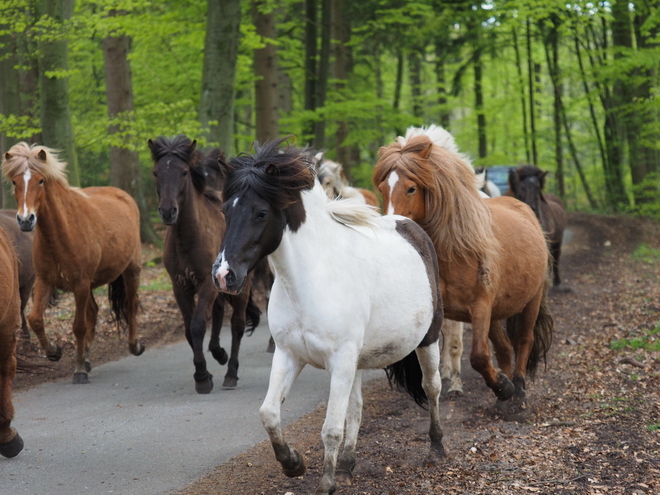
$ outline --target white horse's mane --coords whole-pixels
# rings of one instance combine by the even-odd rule
[[[365,203],[358,202],[353,199],[328,199],[322,186],[318,183],[311,192],[318,194],[325,202],[325,208],[328,213],[334,220],[343,225],[351,227],[357,226],[376,227],[377,221],[381,216],[377,209]]]

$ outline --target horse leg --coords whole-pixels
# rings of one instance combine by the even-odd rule
[[[171,277],[173,289],[173,294],[182,316],[184,326],[185,336],[191,348],[194,349],[191,331],[191,324],[192,318],[195,308],[195,304],[194,293],[185,290],[179,287],[175,282],[174,277]]]
[[[97,321],[98,311],[98,306],[96,302],[92,291],[90,291],[88,304],[87,307],[87,319],[88,327],[85,339],[85,359],[84,364],[87,372],[91,372],[91,364],[89,360],[89,356],[91,345],[95,337],[95,329]]]
[[[212,375],[208,372],[203,347],[207,324],[213,303],[216,296],[216,291],[210,283],[202,287],[198,294],[198,301],[193,313],[190,325],[193,348],[193,361],[195,368],[194,378],[196,391],[200,394],[207,394],[211,392],[213,387]]]
[[[281,465],[284,474],[289,477],[295,477],[303,475],[306,470],[306,462],[304,456],[294,449],[290,448],[284,439],[281,424],[281,406],[289,392],[295,380],[305,365],[278,347],[275,351],[272,362],[268,391],[259,412],[262,423],[268,434],[277,460]]]
[[[20,297],[21,327],[21,333],[20,338],[24,340],[30,340],[30,335],[29,330],[24,312],[27,305],[33,288],[33,284],[26,284],[20,288]]]
[[[543,286],[534,297],[525,307],[521,313],[519,321],[520,329],[513,344],[515,353],[515,361],[513,377],[513,382],[515,386],[515,393],[516,397],[521,399],[525,397],[526,377],[528,362],[534,343],[534,331],[538,316],[541,303],[546,294]]]
[[[91,285],[89,281],[81,281],[81,284],[74,290],[75,308],[75,314],[73,324],[73,332],[76,342],[76,358],[73,379],[73,384],[84,384],[89,383],[88,374],[86,363],[87,338],[89,325],[88,318],[90,307],[94,304],[90,301],[91,291]]]
[[[358,350],[349,348],[335,356],[334,363],[330,370],[331,376],[330,390],[325,421],[322,430],[322,437],[324,445],[324,451],[323,474],[315,495],[328,495],[334,493],[336,486],[335,474],[339,449],[343,439],[344,429],[350,395],[357,373]],[[439,358],[436,362],[436,373],[438,374]]]
[[[448,394],[463,395],[461,375],[461,358],[463,351],[463,325],[461,322],[445,319],[442,326],[443,342],[441,364],[441,379],[449,381],[449,385]]]
[[[43,315],[49,303],[54,291],[54,287],[47,285],[42,279],[37,278],[34,285],[33,305],[30,313],[27,318],[29,326],[37,337],[43,350],[50,361],[58,361],[62,355],[62,350],[60,346],[52,343],[46,336]]]
[[[507,400],[511,398],[514,392],[514,386],[509,378],[502,371],[498,372],[492,364],[490,349],[488,339],[491,320],[491,306],[489,300],[473,307],[472,325],[473,333],[473,341],[470,356],[470,361],[473,368],[482,375],[486,383],[493,391],[499,400]]]
[[[9,458],[15,457],[23,448],[23,441],[15,429],[11,427],[11,422],[13,418],[14,412],[12,401],[12,386],[16,370],[16,363],[15,350],[17,341],[15,332],[12,326],[0,327],[0,455]]]
[[[209,344],[209,350],[213,356],[220,365],[225,365],[228,359],[228,355],[224,348],[221,347],[220,342],[220,335],[224,320],[225,302],[225,298],[224,294],[217,294],[212,309],[212,319],[211,336]]]
[[[145,346],[137,340],[137,315],[139,304],[138,291],[140,283],[141,262],[138,255],[138,259],[131,262],[123,273],[123,278],[125,286],[126,296],[126,311],[128,330],[128,334],[129,350],[133,355],[138,356],[144,352]]]
[[[249,295],[250,287],[247,283],[241,293],[236,296],[232,299],[232,308],[231,325],[232,341],[230,354],[227,371],[223,383],[223,387],[228,388],[236,388],[238,379],[237,373],[239,366],[239,362],[238,358],[241,342],[246,326],[246,311]]]
[[[553,286],[557,286],[561,284],[561,279],[559,273],[558,264],[559,266],[559,260],[561,252],[561,242],[551,243],[550,251],[552,258],[553,280]]]
[[[442,387],[442,381],[438,372],[440,355],[438,345],[433,344],[427,346],[417,347],[416,352],[422,371],[422,386],[429,402],[430,422],[429,436],[431,441],[429,454],[427,462],[432,465],[436,465],[438,460],[446,457],[445,449],[442,443],[443,433],[440,423],[439,400]]]
[[[357,370],[349,398],[348,408],[346,418],[346,429],[344,445],[342,452],[338,458],[336,472],[336,482],[340,485],[352,485],[353,476],[353,472],[356,462],[356,449],[357,439],[362,417],[363,400],[361,387],[362,383],[362,370]]]
[[[489,337],[492,343],[499,367],[507,377],[512,378],[513,364],[513,347],[503,328],[500,320],[491,320],[489,332]]]

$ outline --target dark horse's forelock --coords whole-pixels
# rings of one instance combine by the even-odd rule
[[[195,148],[191,140],[186,135],[179,135],[173,138],[159,137],[152,141],[150,147],[153,161],[156,163],[168,155],[178,159],[188,164],[190,168],[192,181],[195,188],[199,191],[204,191],[206,184],[206,179],[203,170],[199,166],[200,158],[200,154]]]
[[[234,169],[226,180],[223,197],[227,199],[251,189],[278,210],[284,211],[287,219],[287,224],[292,231],[296,231],[305,219],[305,212],[301,200],[301,192],[313,188],[315,176],[311,159],[305,151],[293,146],[279,147],[289,138],[281,138],[267,143],[262,146],[255,142],[255,154],[242,153],[231,160],[229,166]]]

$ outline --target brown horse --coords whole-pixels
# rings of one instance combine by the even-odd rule
[[[499,400],[507,400],[513,396],[524,397],[526,374],[532,377],[540,359],[545,359],[551,340],[553,323],[544,301],[547,290],[548,253],[542,231],[531,209],[522,203],[507,197],[481,199],[474,185],[474,172],[456,151],[438,144],[433,134],[421,132],[409,138],[399,138],[388,147],[381,148],[373,179],[381,193],[388,212],[406,216],[418,222],[433,240],[439,261],[440,284],[446,318],[473,324],[473,340],[470,360],[474,369],[480,372]],[[490,336],[502,372],[497,371],[492,364],[488,342]],[[499,322],[506,318],[508,338]],[[512,367],[513,351],[516,364]]]
[[[17,210],[0,210],[0,228],[5,230],[11,239],[19,261],[19,285],[21,305],[21,320],[22,324],[21,339],[29,340],[30,336],[28,327],[24,313],[24,310],[29,300],[35,279],[35,275],[32,258],[33,232],[22,232],[18,226],[16,220]]]
[[[16,350],[17,338],[21,324],[21,316],[18,274],[18,261],[10,238],[4,230],[0,227],[0,455],[10,458],[16,456],[23,448],[23,441],[15,429],[11,427],[14,411],[12,400],[12,386],[17,364],[15,354]]]
[[[251,331],[259,324],[260,310],[252,303],[250,284],[238,295],[219,294],[209,273],[224,238],[226,227],[222,210],[221,189],[224,180],[218,164],[221,153],[216,149],[204,155],[195,149],[196,143],[183,135],[172,139],[162,137],[147,141],[155,164],[152,171],[155,178],[159,200],[158,210],[163,223],[168,226],[165,241],[163,261],[172,282],[174,295],[183,318],[186,337],[193,351],[195,390],[201,394],[211,393],[213,386],[212,375],[208,372],[203,350],[203,342],[209,317],[211,315],[211,335],[209,350],[215,359],[223,366],[228,360],[227,352],[220,345],[219,337],[223,321],[225,301],[232,306],[231,326],[232,336],[231,354],[223,387],[232,388],[237,386],[238,357],[241,341],[246,329],[246,321],[250,319]]]
[[[566,209],[561,199],[553,194],[544,192],[545,178],[548,173],[532,165],[525,165],[509,171],[509,190],[504,194],[524,202],[533,210],[545,233],[552,258],[553,276],[553,287],[561,284],[558,266],[560,257],[564,231],[567,225]]]
[[[141,355],[145,348],[137,339],[138,290],[141,267],[141,249],[139,229],[139,211],[133,198],[122,190],[112,187],[92,187],[80,189],[70,187],[65,174],[65,163],[58,160],[56,154],[49,148],[20,142],[5,153],[2,168],[4,173],[14,185],[14,193],[18,206],[17,221],[22,231],[35,231],[33,247],[33,259],[36,276],[32,309],[28,317],[28,324],[36,335],[48,358],[53,361],[60,360],[62,349],[48,340],[45,331],[43,314],[56,289],[73,292],[75,301],[75,317],[73,323],[73,331],[76,341],[76,364],[72,383],[89,383],[88,373],[91,369],[89,350],[94,338],[98,312],[98,307],[92,292],[94,288],[109,284],[108,294],[115,319],[127,323],[129,350],[134,355]]]

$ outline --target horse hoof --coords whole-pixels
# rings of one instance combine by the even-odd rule
[[[337,470],[335,474],[335,481],[338,486],[352,486],[353,482],[353,476],[351,472]]]
[[[72,383],[75,384],[85,384],[89,383],[89,381],[87,373],[81,372],[77,372],[73,374],[73,379]]]
[[[46,355],[47,359],[54,362],[59,361],[62,355],[62,349],[59,345],[55,345],[55,351],[53,352],[48,352]]]
[[[144,353],[145,347],[145,346],[139,342],[138,342],[134,345],[129,344],[129,349],[131,353],[135,356],[139,356]]]
[[[91,372],[92,367],[90,362],[89,361],[85,361],[84,364],[85,369],[88,373]]]
[[[212,355],[220,365],[223,365],[227,363],[228,359],[228,355],[224,348],[220,347],[212,349],[211,350]]]
[[[0,443],[0,455],[1,455],[7,458],[12,458],[16,456],[23,450],[24,444],[23,440],[17,432],[14,438],[8,442],[4,443]]]
[[[238,379],[237,377],[225,376],[225,378],[223,384],[223,388],[225,388],[232,389],[237,387],[237,383]]]
[[[525,380],[523,377],[514,377],[513,379],[513,383],[515,387],[515,391],[514,396],[517,399],[524,399],[526,395],[525,386],[526,385]]]
[[[213,383],[212,376],[210,373],[206,380],[199,381],[195,381],[195,389],[198,394],[209,394],[213,389]]]
[[[301,476],[306,472],[306,461],[305,457],[296,450],[291,448],[291,454],[294,459],[292,463],[294,467],[288,468],[282,465],[283,472],[286,476],[291,478]]]
[[[507,401],[513,396],[515,391],[515,387],[513,383],[504,374],[500,373],[498,383],[493,389],[496,396],[499,401]]]

